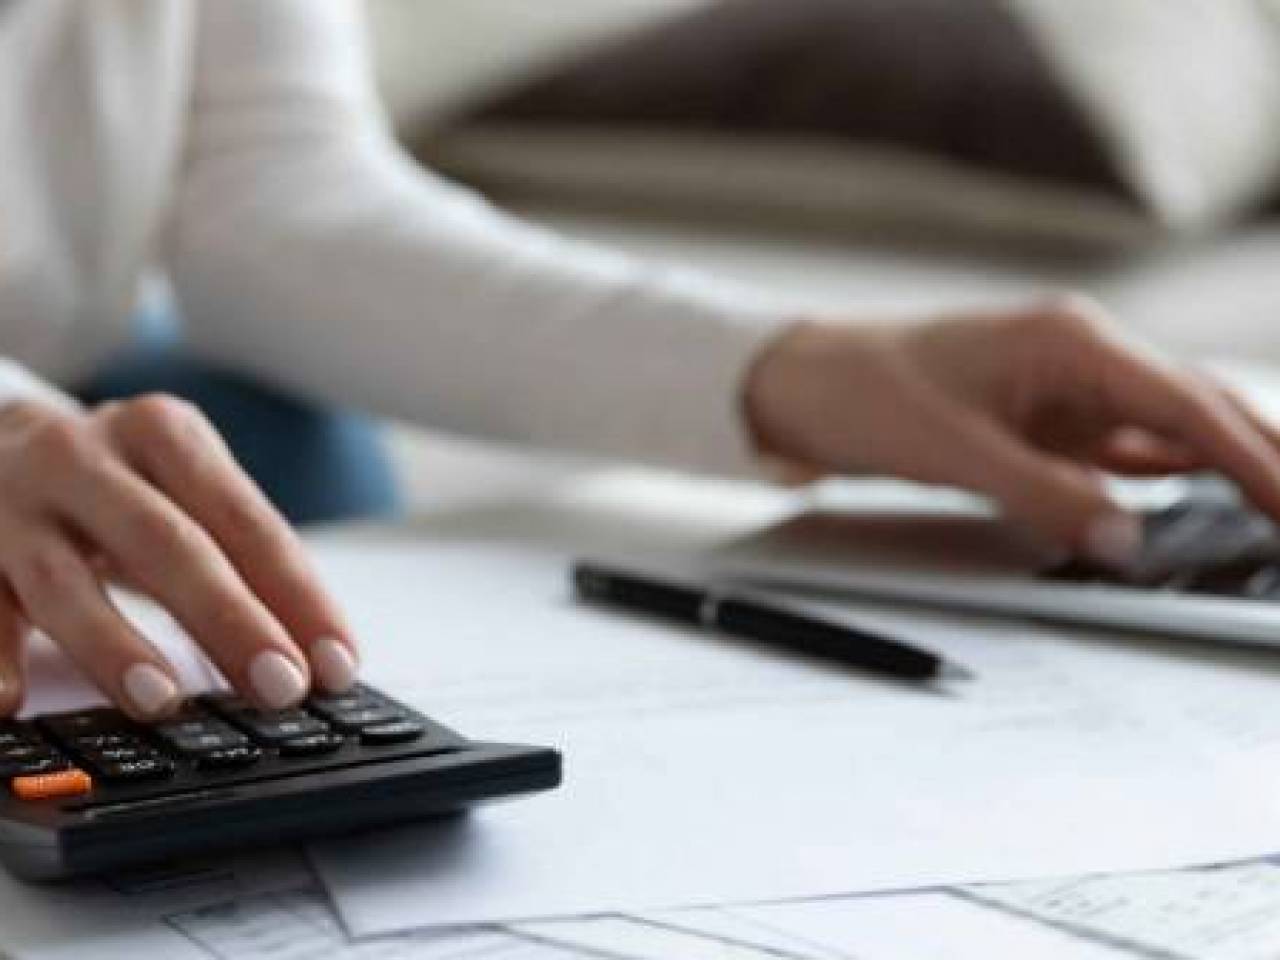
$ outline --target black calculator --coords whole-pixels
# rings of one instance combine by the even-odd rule
[[[362,685],[341,695],[316,695],[297,708],[265,712],[233,694],[212,694],[190,700],[179,714],[154,725],[140,725],[114,709],[100,708],[0,723],[0,859],[15,875],[36,879],[67,877],[257,844],[274,844],[462,811],[477,803],[555,788],[561,777],[561,756],[551,748],[470,741],[378,691]]]

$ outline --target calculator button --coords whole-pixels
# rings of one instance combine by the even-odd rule
[[[85,750],[84,754],[87,758],[104,763],[118,763],[154,757],[158,755],[156,751],[142,744],[131,746],[110,747],[90,752]]]
[[[346,711],[337,711],[326,718],[335,728],[345,733],[359,733],[368,727],[379,726],[401,721],[405,718],[403,712],[384,706],[379,706]]]
[[[181,736],[201,733],[208,727],[210,720],[203,718],[188,720],[159,725],[154,728],[156,732],[163,736]]]
[[[67,742],[69,746],[78,751],[89,752],[115,748],[127,747],[139,743],[138,737],[130,733],[102,733],[84,735],[68,738]]]
[[[347,691],[346,694],[316,694],[307,700],[307,706],[321,714],[329,713],[335,710],[357,710],[363,707],[381,707],[385,701],[365,687],[356,687],[356,689]]]
[[[171,776],[174,772],[174,764],[168,759],[157,754],[128,760],[95,762],[91,764],[95,772],[101,779],[112,782],[127,782],[159,779]]]
[[[19,760],[0,761],[0,780],[10,780],[15,777],[48,774],[68,768],[70,764],[66,758],[51,750],[47,750],[42,754]]]
[[[329,732],[329,728],[323,721],[300,710],[292,710],[275,713],[243,714],[237,720],[257,741],[273,747],[288,740]]]
[[[40,735],[32,728],[26,724],[0,723],[0,749],[22,744],[39,743],[43,741]]]
[[[193,756],[211,752],[229,750],[247,745],[248,741],[244,735],[234,730],[227,729],[222,731],[212,731],[190,735],[165,738],[168,745],[179,753]]]
[[[19,762],[51,753],[51,749],[47,744],[28,742],[0,747],[0,762],[14,761]]]
[[[196,736],[210,732],[224,730],[226,726],[222,721],[208,716],[198,716],[167,723],[156,725],[153,729],[158,736],[167,740],[179,738]]]
[[[12,791],[18,798],[29,801],[82,795],[91,791],[93,786],[92,778],[83,770],[72,768],[56,772],[13,777],[10,783]]]
[[[153,727],[154,733],[168,746],[180,754],[195,756],[211,752],[228,750],[247,745],[248,741],[244,734],[234,728],[221,718],[214,716],[195,706],[188,706],[180,716]]]
[[[195,759],[197,769],[208,771],[238,769],[255,764],[261,757],[261,751],[258,747],[247,744],[210,750],[198,754]]]
[[[83,736],[101,734],[127,733],[133,729],[129,720],[117,711],[106,709],[95,709],[71,713],[58,714],[42,717],[37,722],[42,728],[61,739],[71,739]]]
[[[323,694],[314,696],[308,700],[307,707],[320,716],[337,726],[340,719],[365,711],[376,710],[392,710],[393,706],[386,699],[363,686],[342,694]]]
[[[219,696],[205,699],[207,704],[257,741],[268,746],[275,746],[287,740],[324,733],[329,730],[328,725],[310,713],[299,708],[293,708],[277,711],[260,710],[242,699],[234,696]]]
[[[345,739],[342,735],[331,732],[324,732],[286,740],[278,744],[280,755],[286,757],[306,757],[327,754],[337,751],[344,743]]]
[[[356,691],[345,694],[327,695],[314,696],[308,701],[307,705],[319,714],[324,715],[334,712],[348,711],[374,705],[373,698],[361,691]]]
[[[360,739],[362,744],[368,746],[386,745],[404,743],[418,739],[426,732],[422,724],[407,720],[399,720],[391,722],[363,727],[360,732]]]
[[[89,756],[97,756],[109,750],[151,750],[148,745],[132,733],[95,733],[95,735],[84,737],[75,737],[67,743],[73,753]]]

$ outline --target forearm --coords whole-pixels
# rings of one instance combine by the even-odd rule
[[[751,464],[739,393],[752,356],[777,324],[691,280],[649,270],[628,260],[581,247],[510,219],[416,167],[386,139],[359,92],[307,87],[313,74],[300,63],[249,111],[238,79],[213,77],[198,94],[198,119],[171,235],[172,272],[194,345],[214,359],[315,396],[450,429],[546,445],[717,471],[738,472]],[[232,46],[233,16],[214,16],[212,41]]]

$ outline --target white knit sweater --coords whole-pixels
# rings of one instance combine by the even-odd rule
[[[739,408],[741,382],[752,357],[779,323],[694,278],[661,273],[523,225],[416,166],[393,144],[373,90],[359,8],[346,0],[13,0],[0,6],[0,355],[0,397],[40,390],[26,372],[66,385],[86,376],[127,341],[142,277],[157,270],[170,278],[193,349],[212,360],[314,397],[453,430],[720,472],[748,471],[752,460]]]

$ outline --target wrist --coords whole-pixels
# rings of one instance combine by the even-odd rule
[[[822,473],[803,439],[809,398],[820,389],[821,369],[832,353],[833,339],[848,335],[848,328],[803,317],[792,322],[759,351],[747,374],[743,397],[743,415],[755,452],[786,482],[805,482],[818,478]]]

